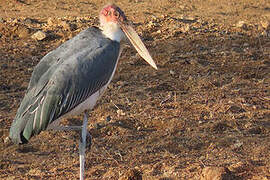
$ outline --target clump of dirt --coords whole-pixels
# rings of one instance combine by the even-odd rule
[[[91,114],[91,119],[88,128],[93,137],[92,149],[87,152],[86,171],[86,179],[197,179],[216,175],[242,179],[270,179],[269,146],[270,120],[270,25],[270,4],[268,0],[256,1],[249,0],[241,1],[199,1],[195,4],[189,1],[143,1],[116,1],[130,19],[133,20],[136,28],[158,65],[157,72],[141,60],[134,49],[127,46],[124,50],[115,76],[107,91]],[[44,55],[89,26],[98,24],[97,14],[103,5],[98,1],[43,1],[26,0],[22,1],[9,0],[0,2],[0,134],[3,143],[8,134],[8,130],[26,90],[33,68]],[[74,179],[79,177],[78,144],[79,135],[75,132],[63,132],[46,131],[32,138],[29,144],[20,147],[1,143],[0,148],[0,177],[4,179]],[[64,124],[81,124],[82,116],[62,121]],[[32,35],[39,31],[45,32],[46,36],[43,40],[32,39]]]

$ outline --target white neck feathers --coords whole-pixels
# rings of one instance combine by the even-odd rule
[[[101,26],[102,32],[105,36],[112,40],[119,42],[123,39],[124,35],[119,25],[115,23],[111,22],[107,22],[109,23],[104,24]]]

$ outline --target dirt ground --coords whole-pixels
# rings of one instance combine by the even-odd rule
[[[86,179],[158,179],[162,180],[185,179],[203,179],[207,176],[212,180],[211,175],[204,172],[206,167],[220,167],[226,170],[227,179],[270,179],[270,24],[270,0],[264,0],[193,0],[119,0],[114,2],[126,13],[128,18],[134,22],[134,26],[147,46],[158,66],[157,71],[145,63],[128,43],[124,50],[115,76],[107,91],[96,107],[90,114],[90,122],[88,128],[93,137],[91,150],[87,150],[86,171]],[[11,145],[4,142],[19,104],[25,93],[33,68],[44,55],[89,26],[98,25],[98,12],[105,3],[97,0],[64,0],[60,1],[48,0],[6,0],[0,2],[0,179],[79,179],[78,135],[76,132],[65,132],[45,131],[31,139],[29,144],[22,146]],[[39,41],[30,37],[40,29],[47,34],[45,39]],[[82,115],[68,120],[63,120],[63,124],[81,124]]]

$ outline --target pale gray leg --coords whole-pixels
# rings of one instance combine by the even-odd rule
[[[83,123],[81,134],[81,139],[79,143],[79,147],[80,161],[80,180],[83,180],[84,179],[85,163],[85,158],[86,142],[87,126],[88,120],[86,111],[84,114],[84,118]]]
[[[78,131],[82,130],[82,126],[64,126],[58,125],[60,126],[51,126],[47,128],[47,130],[51,130],[64,131]]]
[[[83,125],[81,126],[61,126],[60,123],[60,119],[55,121],[48,126],[47,129],[48,130],[68,131],[74,130],[77,131],[81,131],[80,139],[79,144],[80,164],[80,180],[84,180],[85,164],[85,157],[86,145],[91,148],[91,136],[89,132],[87,131],[87,127],[88,119],[86,111],[84,114]]]
[[[54,121],[48,125],[47,130],[52,130],[65,131],[69,131],[73,130],[78,131],[82,129],[82,126],[64,126],[60,125],[60,119],[58,119]]]

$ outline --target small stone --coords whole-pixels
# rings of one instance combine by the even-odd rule
[[[25,38],[29,36],[30,35],[30,31],[27,27],[23,26],[19,26],[16,32],[17,35],[21,38]]]
[[[48,18],[47,22],[48,26],[54,26],[55,24],[55,20],[52,18]]]
[[[240,148],[243,144],[244,143],[238,140],[237,141],[235,144],[234,143],[232,148],[235,149]]]
[[[32,24],[34,22],[33,19],[27,18],[24,20],[25,25],[26,24]]]
[[[268,31],[264,30],[261,34],[262,36],[269,37],[270,36],[270,32],[269,34]]]
[[[18,19],[14,19],[13,22],[14,23],[18,23],[20,21]]]
[[[24,81],[21,85],[21,87],[26,88],[28,87],[28,82]]]
[[[201,156],[199,159],[200,161],[205,160],[205,156]]]
[[[189,76],[188,80],[191,81],[195,79],[191,76]]]
[[[38,41],[45,39],[47,37],[46,33],[45,33],[42,31],[38,31],[31,36],[31,37],[36,40],[40,40]]]
[[[185,33],[190,31],[190,25],[188,24],[186,24],[180,28],[181,32]]]
[[[76,25],[74,24],[70,24],[65,21],[61,21],[60,24],[63,28],[65,30],[72,31],[70,30],[75,30],[76,29]]]
[[[202,180],[224,180],[231,179],[231,173],[227,168],[221,167],[206,167],[202,170],[201,179]]]
[[[4,138],[4,143],[7,144],[11,142],[11,139],[9,137],[5,137],[7,138]]]
[[[1,69],[7,69],[8,68],[8,64],[2,64],[1,67]]]
[[[248,43],[244,43],[243,46],[245,47],[249,47],[249,44]]]
[[[158,23],[151,21],[146,25],[150,28],[157,27],[158,25]]]
[[[119,86],[124,86],[125,84],[125,82],[123,81],[117,81],[116,85],[117,84]]]
[[[118,109],[117,112],[118,115],[123,116],[126,114],[122,111],[124,110]]]
[[[4,23],[4,20],[1,16],[0,19],[0,23]]]
[[[245,21],[239,21],[236,25],[236,27],[244,29],[247,29],[247,23],[246,25]]]
[[[252,178],[252,180],[269,180],[268,177],[267,177],[263,175],[254,175]]]
[[[9,176],[5,179],[8,180],[15,180],[17,178],[14,176]]]
[[[267,30],[270,29],[270,21],[264,20],[266,21],[261,21],[261,26],[265,29]]]
[[[30,169],[27,174],[29,175],[36,176],[41,175],[41,173],[42,175],[41,170],[37,169]]]
[[[194,65],[198,64],[197,60],[193,59],[192,59],[188,62],[193,65]]]
[[[239,162],[232,164],[228,167],[229,171],[234,172],[238,171],[239,169],[243,169],[247,167],[248,166],[244,163],[240,161]]]
[[[171,75],[175,75],[175,72],[172,70],[169,71]]]
[[[253,127],[248,130],[249,133],[252,134],[261,134],[262,133],[262,129],[258,126],[257,127]]]
[[[107,116],[106,119],[107,122],[111,121],[112,117],[111,119],[111,116]]]
[[[119,172],[114,171],[111,169],[110,169],[106,171],[104,175],[103,173],[102,179],[116,179],[114,178],[118,176],[116,174]]]
[[[135,169],[129,169],[128,171],[119,177],[119,180],[132,180],[130,179],[135,180],[142,180],[142,174],[139,170]]]

